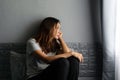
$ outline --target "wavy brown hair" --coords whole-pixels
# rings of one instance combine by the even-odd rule
[[[46,52],[44,53],[55,52],[59,49],[60,49],[60,46],[57,41],[57,40],[52,37],[54,29],[58,22],[59,23],[61,22],[57,19],[53,17],[48,17],[46,18],[41,22],[37,36],[36,34],[35,37],[34,37],[39,44],[42,49],[42,51]]]

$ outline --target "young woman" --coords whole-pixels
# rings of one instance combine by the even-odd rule
[[[62,36],[62,32],[60,30],[61,27],[60,22],[59,20],[53,17],[47,17],[42,21],[40,25],[39,32],[34,37],[30,38],[27,42],[27,48],[26,53],[27,60],[26,58],[27,66],[27,80],[78,80],[79,70],[79,62],[81,62],[83,61],[83,57],[80,53],[72,51],[70,49],[65,42]]]

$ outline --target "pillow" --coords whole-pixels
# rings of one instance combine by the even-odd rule
[[[25,58],[25,54],[22,54],[14,51],[10,51],[10,65],[11,63],[10,67],[11,71],[11,76],[12,80],[24,80],[25,78],[25,65],[26,65],[25,61],[26,63]]]

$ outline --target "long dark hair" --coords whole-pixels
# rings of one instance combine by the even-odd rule
[[[56,52],[59,48],[60,50],[60,46],[57,41],[57,40],[52,37],[54,29],[54,27],[58,24],[56,23],[60,23],[61,22],[57,19],[53,17],[48,17],[44,19],[41,23],[39,29],[38,34],[34,37],[39,44],[42,49],[45,53],[54,52]]]

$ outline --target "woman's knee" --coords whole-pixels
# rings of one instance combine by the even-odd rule
[[[63,66],[64,65],[65,66],[69,66],[69,61],[65,58],[59,58],[58,61],[59,64]]]
[[[71,58],[68,58],[70,65],[70,73],[71,71],[73,75],[74,74],[78,75],[79,73],[79,60],[78,59],[74,57],[69,57]]]
[[[67,67],[65,68],[69,67],[70,64],[69,63],[68,59],[64,58],[60,58],[56,60],[52,63],[54,63],[57,64],[60,68],[62,66],[63,67]]]
[[[72,56],[68,58],[70,65],[78,67],[79,65],[79,60],[73,56]]]

